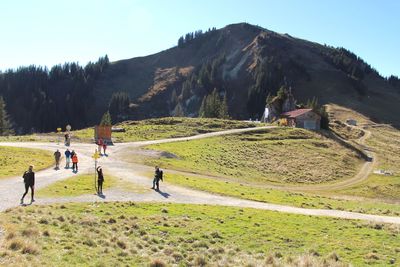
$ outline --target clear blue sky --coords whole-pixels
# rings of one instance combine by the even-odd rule
[[[342,46],[354,52],[369,63],[385,76],[392,74],[400,76],[400,1],[394,0],[278,0],[204,0],[200,1],[188,0],[70,0],[1,0],[0,5],[0,23],[1,27],[0,50],[0,70],[31,64],[50,66],[68,61],[73,61],[85,64],[107,54],[112,61],[155,53],[175,45],[179,36],[191,31],[213,27],[220,28],[230,23],[247,22],[281,33],[288,33],[293,36],[335,46]]]

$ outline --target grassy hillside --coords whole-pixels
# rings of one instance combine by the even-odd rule
[[[377,160],[376,170],[384,170],[392,173],[392,175],[385,175],[371,174],[367,180],[353,187],[340,191],[342,193],[368,197],[388,199],[400,201],[400,131],[392,127],[385,125],[387,126],[371,127],[366,128],[372,133],[371,138],[367,140],[367,144],[377,155],[376,162]]]
[[[117,124],[113,127],[125,129],[125,132],[117,132],[112,134],[114,142],[127,142],[147,140],[151,140],[168,138],[185,137],[205,133],[232,129],[256,127],[261,124],[244,122],[244,121],[198,118],[184,118],[166,117],[168,118],[153,119],[138,121],[129,121]],[[89,140],[93,138],[94,132],[93,128],[86,129],[73,132],[73,137],[83,140]]]
[[[0,146],[0,179],[2,178],[19,175],[22,177],[22,174],[28,169],[29,165],[34,165],[34,171],[38,171],[49,167],[53,164],[55,164],[54,161],[53,153],[45,150],[33,149],[10,147],[6,147]]]
[[[398,227],[389,225],[371,224],[363,222],[320,217],[301,216],[260,210],[208,206],[165,204],[139,204],[130,202],[124,203],[72,204],[19,208],[10,210],[0,215],[0,223],[5,229],[4,243],[0,252],[2,263],[8,266],[37,265],[75,266],[147,266],[185,265],[204,266],[228,265],[233,266],[257,266],[282,263],[286,266],[298,266],[298,255],[307,255],[300,260],[308,262],[307,266],[347,266],[342,263],[350,263],[356,266],[366,265],[377,266],[389,265],[390,261],[397,262],[400,249],[398,244],[399,232]]]
[[[170,143],[148,146],[149,149],[169,152],[168,157],[149,158],[145,161],[149,164],[204,174],[222,176],[236,181],[259,184],[271,183],[284,184],[288,183],[305,184],[313,184],[331,182],[351,177],[355,174],[361,161],[353,152],[318,134],[307,130],[291,128],[279,128],[212,138],[203,139],[186,142]]]

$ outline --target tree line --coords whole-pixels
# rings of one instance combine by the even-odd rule
[[[12,127],[19,134],[34,132],[42,132],[55,131],[56,128],[69,124],[76,128],[82,128],[90,125],[90,119],[88,116],[88,111],[93,105],[95,100],[94,93],[94,86],[99,77],[106,69],[109,65],[109,60],[107,55],[99,58],[97,62],[89,62],[85,67],[81,66],[77,63],[66,63],[62,65],[53,66],[50,70],[39,66],[35,66],[21,67],[14,70],[10,69],[0,74],[0,94],[4,99],[6,106],[5,110],[9,115]]]
[[[201,30],[193,31],[195,32],[190,32],[182,36],[178,39],[178,47],[181,48],[195,39],[199,38],[210,32],[216,31],[216,29],[214,26],[213,28],[209,28],[206,32],[204,32]]]

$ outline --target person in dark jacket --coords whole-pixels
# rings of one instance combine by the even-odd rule
[[[29,169],[23,175],[24,182],[25,186],[25,191],[21,199],[21,206],[24,202],[24,198],[28,192],[29,188],[31,189],[31,202],[32,204],[35,200],[34,199],[34,192],[35,178],[35,174],[33,171],[33,166],[29,166]]]
[[[160,167],[156,166],[155,169],[155,173],[153,181],[153,185],[152,189],[156,189],[154,190],[159,191],[159,181],[162,180],[163,180],[163,171],[158,168]]]
[[[65,154],[66,164],[65,168],[68,169],[69,169],[70,165],[71,157],[71,151],[70,153],[69,149],[67,149],[64,154]]]
[[[95,170],[97,170],[98,178],[98,194],[101,195],[103,194],[102,189],[103,187],[104,177],[101,166],[100,166]]]
[[[59,150],[57,149],[55,153],[54,154],[55,161],[56,165],[56,170],[60,169],[59,168],[60,161],[61,157],[61,154]]]

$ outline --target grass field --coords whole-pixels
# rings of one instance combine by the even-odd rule
[[[367,140],[367,145],[377,154],[377,169],[385,170],[393,173],[393,175],[385,175],[371,174],[366,181],[349,188],[339,191],[338,193],[350,194],[352,195],[393,200],[400,200],[400,132],[392,127],[386,126],[381,127],[368,128],[372,133],[371,138]]]
[[[290,128],[277,128],[245,133],[190,141],[153,145],[146,148],[161,151],[166,151],[176,156],[153,158],[147,158],[146,163],[152,165],[158,165],[169,168],[204,174],[222,176],[244,182],[249,182],[257,184],[273,183],[316,184],[336,181],[352,177],[357,171],[362,161],[353,152],[326,138],[316,133],[302,129]]]
[[[21,207],[10,210],[0,215],[0,223],[5,230],[4,242],[0,252],[0,263],[9,266],[46,266],[50,264],[54,266],[163,266],[171,265],[186,266],[259,266],[270,264],[274,266],[296,266],[298,255],[308,255],[299,259],[308,264],[303,266],[347,266],[343,263],[350,263],[356,266],[385,266],[398,263],[400,255],[400,231],[398,226],[374,224],[364,222],[288,214],[260,210],[200,205],[158,204],[140,204],[129,202],[127,203],[108,203],[74,204]]]
[[[94,175],[84,174],[86,175],[81,175],[73,176],[64,180],[56,182],[48,186],[37,191],[37,196],[42,197],[71,197],[83,195],[88,194],[92,194],[95,192],[94,185]],[[137,192],[142,192],[145,188],[135,184],[126,182],[119,178],[105,174],[105,180],[103,186],[103,192],[106,193],[108,189],[113,188]]]
[[[3,178],[18,175],[22,176],[23,172],[27,170],[29,165],[34,165],[34,171],[38,171],[50,167],[54,162],[54,158],[51,152],[45,150],[9,147],[0,146],[0,178]]]
[[[382,215],[400,216],[400,205],[384,203],[373,200],[367,200],[361,201],[337,199],[323,195],[317,195],[309,193],[305,193],[291,192],[266,188],[230,181],[226,181],[215,178],[215,179],[196,176],[165,173],[165,180],[166,182],[194,189],[222,195],[263,202],[293,206],[305,208],[324,209],[332,209]],[[146,176],[151,177],[153,173],[147,173]]]
[[[159,119],[151,119],[139,121],[129,121],[115,125],[114,127],[125,129],[125,132],[116,132],[112,134],[114,142],[128,142],[146,140],[151,140],[168,138],[183,137],[204,133],[240,128],[256,127],[260,124],[231,120],[212,119],[200,118],[161,118]],[[84,140],[93,138],[93,129],[91,128],[72,132],[74,137]]]

